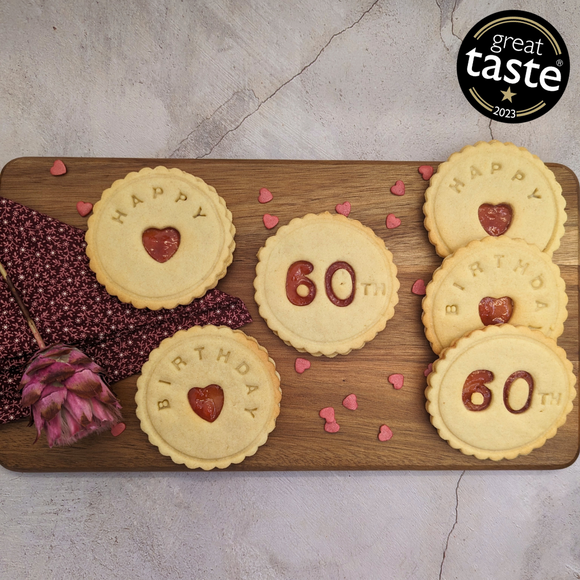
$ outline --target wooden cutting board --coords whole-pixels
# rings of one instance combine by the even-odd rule
[[[304,161],[63,158],[68,173],[57,178],[49,173],[54,158],[19,158],[8,163],[1,173],[0,194],[85,230],[87,221],[76,212],[77,201],[95,202],[112,182],[146,166],[174,166],[200,177],[216,188],[231,209],[237,231],[234,261],[218,288],[244,299],[254,321],[243,329],[267,348],[282,377],[283,398],[276,428],[258,454],[227,470],[332,470],[545,469],[563,468],[574,462],[580,450],[578,402],[557,435],[530,455],[497,462],[477,460],[449,447],[431,425],[425,407],[425,368],[436,359],[425,338],[421,321],[421,298],[410,291],[416,279],[428,280],[441,262],[430,243],[423,225],[422,205],[427,184],[418,172],[419,165],[438,166],[436,162]],[[257,251],[276,230],[266,230],[261,219],[265,212],[279,217],[279,226],[307,213],[334,212],[336,205],[348,201],[352,207],[350,216],[371,227],[393,253],[401,284],[399,305],[384,331],[359,351],[331,359],[302,355],[276,337],[261,319],[252,293]],[[116,438],[109,434],[86,438],[72,447],[49,449],[43,439],[33,445],[35,433],[26,420],[0,426],[0,465],[16,471],[186,471],[158,452],[140,429],[135,410],[136,376],[113,385],[122,403],[127,430]],[[578,179],[568,167],[549,163],[564,191],[568,219],[561,247],[553,256],[567,285],[569,317],[558,343],[566,350],[577,377],[579,354],[578,300],[579,243],[578,238]],[[333,434],[325,433],[319,409],[334,406],[341,431]],[[342,407],[342,399],[353,392],[357,395],[359,406],[355,412]],[[395,372],[405,375],[404,388],[396,391],[386,378]],[[295,371],[293,362],[300,355],[313,363],[302,375]],[[376,436],[382,423],[391,427],[393,438],[381,443]],[[267,205],[258,203],[258,192],[266,186],[275,196]],[[388,230],[384,224],[388,212],[401,219],[400,227]],[[398,179],[405,183],[405,196],[396,196],[389,192]]]

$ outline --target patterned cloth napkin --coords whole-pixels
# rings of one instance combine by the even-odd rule
[[[109,295],[89,267],[83,231],[7,199],[0,198],[0,260],[29,310],[46,344],[63,343],[76,346],[106,370],[112,383],[139,372],[150,353],[163,339],[191,326],[211,324],[238,328],[252,321],[250,314],[241,300],[215,289],[188,305],[166,310],[137,309]],[[29,416],[29,409],[20,405],[19,382],[29,358],[39,348],[4,280],[0,276],[0,424]]]

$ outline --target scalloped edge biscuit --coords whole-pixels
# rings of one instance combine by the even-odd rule
[[[543,446],[547,440],[555,436],[559,427],[565,424],[567,417],[574,407],[573,402],[577,394],[575,388],[576,378],[573,372],[573,365],[567,358],[565,350],[557,345],[555,341],[548,338],[538,331],[531,330],[525,327],[505,324],[498,326],[491,326],[468,333],[460,339],[452,346],[443,350],[438,360],[433,363],[433,369],[427,378],[428,385],[425,391],[426,401],[425,405],[432,424],[437,430],[439,436],[449,444],[452,448],[457,449],[466,455],[472,455],[481,460],[486,459],[497,461],[504,459],[513,459],[520,455],[526,455]],[[445,375],[457,357],[475,346],[479,342],[497,334],[506,336],[515,335],[519,338],[526,337],[544,345],[553,352],[560,361],[563,367],[562,372],[568,379],[568,400],[564,403],[562,411],[553,423],[542,433],[532,435],[527,443],[516,447],[509,447],[499,450],[492,450],[474,446],[462,440],[453,433],[442,418],[439,409],[439,397]]]
[[[111,186],[103,192],[101,198],[93,207],[93,212],[88,221],[88,228],[85,235],[86,253],[90,260],[89,266],[96,275],[98,282],[105,286],[108,293],[119,298],[122,302],[130,303],[137,308],[148,308],[154,310],[162,308],[168,309],[191,303],[194,299],[202,296],[209,290],[215,287],[221,278],[226,275],[227,269],[232,262],[235,245],[234,237],[236,230],[232,220],[232,215],[226,205],[225,201],[214,189],[201,179],[177,168],[169,168],[158,166],[154,168],[146,167],[137,172],[131,172],[121,179],[116,180]],[[215,260],[215,266],[210,273],[193,287],[185,288],[176,295],[156,296],[148,296],[135,290],[126,289],[108,273],[105,266],[106,256],[99,251],[96,231],[102,219],[102,211],[107,201],[113,198],[119,190],[135,180],[146,178],[154,179],[156,175],[173,176],[188,180],[192,186],[199,189],[213,205],[224,232],[224,241]]]
[[[561,276],[560,269],[545,252],[541,252],[534,244],[528,244],[525,240],[505,237],[490,237],[479,240],[475,240],[443,259],[442,264],[434,271],[431,281],[427,284],[425,296],[422,301],[422,320],[426,337],[430,343],[435,354],[439,354],[443,349],[449,347],[466,333],[483,327],[483,323],[460,332],[458,336],[448,344],[443,344],[437,332],[433,312],[434,302],[436,298],[434,295],[454,269],[460,266],[467,257],[473,255],[475,260],[481,251],[486,251],[494,261],[499,258],[507,260],[520,247],[535,254],[538,260],[543,262],[546,270],[553,275],[558,295],[557,313],[552,323],[552,329],[549,333],[543,332],[546,336],[555,340],[564,332],[564,323],[568,316],[567,306],[568,302],[565,282]],[[511,252],[509,256],[495,256],[501,246],[504,252],[506,244]],[[509,321],[513,325],[525,325],[524,321],[515,322]],[[514,305],[514,312],[518,307],[519,302]],[[498,293],[494,298],[502,297]],[[517,287],[521,288],[523,281]],[[472,288],[466,291],[473,292]],[[451,303],[453,298],[449,298]]]
[[[517,146],[510,142],[501,142],[497,140],[490,141],[479,141],[474,145],[467,145],[458,152],[453,153],[445,162],[441,163],[432,177],[425,193],[425,202],[423,206],[424,220],[424,225],[428,232],[429,240],[439,256],[446,257],[470,241],[486,237],[485,231],[478,226],[471,237],[463,243],[455,244],[451,247],[442,232],[442,225],[437,223],[434,209],[435,199],[439,190],[443,185],[442,180],[449,170],[464,159],[476,155],[479,149],[486,154],[489,148],[495,148],[499,156],[519,156],[535,166],[545,176],[554,197],[554,201],[556,217],[548,241],[545,246],[539,248],[550,256],[559,248],[561,239],[564,234],[564,224],[568,218],[565,211],[566,201],[562,194],[562,190],[553,173],[538,156],[532,154],[526,148]],[[511,203],[509,199],[500,196],[498,202]],[[455,229],[456,223],[448,225],[449,229]],[[535,243],[533,239],[526,239],[530,243]],[[481,199],[482,204],[490,201]],[[535,224],[533,229],[537,229],[539,224]],[[511,236],[509,230],[505,235]],[[494,193],[491,189],[490,196]]]
[[[268,238],[265,244],[257,253],[258,263],[256,267],[256,276],[254,280],[255,299],[259,307],[259,313],[273,332],[287,344],[293,347],[300,352],[307,352],[315,356],[324,356],[332,358],[340,354],[345,355],[362,347],[384,329],[388,320],[393,317],[395,307],[398,302],[398,292],[400,285],[397,275],[397,269],[393,261],[392,253],[386,248],[384,240],[376,235],[373,230],[357,220],[340,215],[324,212],[320,214],[308,214],[302,217],[292,219],[288,224],[283,226],[272,236]],[[263,280],[267,273],[269,257],[279,242],[306,223],[316,221],[322,224],[329,221],[357,229],[367,236],[371,244],[375,244],[379,252],[383,253],[385,260],[389,268],[388,276],[391,282],[390,296],[382,313],[371,326],[360,334],[340,340],[334,340],[330,337],[323,341],[315,341],[297,335],[286,327],[284,322],[275,315],[270,306]],[[281,283],[285,284],[286,271],[281,275]],[[324,287],[318,290],[324,294]]]
[[[266,443],[269,435],[274,429],[279,415],[282,392],[280,384],[280,375],[277,371],[275,362],[269,355],[267,350],[254,338],[239,330],[233,330],[228,327],[207,325],[202,327],[198,326],[179,331],[172,336],[162,341],[159,346],[150,353],[148,361],[142,367],[141,374],[137,380],[137,389],[135,400],[137,404],[136,413],[142,430],[148,437],[149,442],[158,448],[160,453],[171,458],[174,463],[182,464],[191,469],[211,470],[215,468],[223,469],[232,464],[239,464],[247,457],[254,455],[262,445]],[[272,406],[271,415],[263,424],[250,443],[239,449],[235,449],[235,436],[231,438],[233,448],[227,456],[209,459],[190,455],[167,443],[149,416],[147,400],[148,396],[148,384],[158,365],[162,363],[163,357],[181,342],[190,340],[194,341],[210,335],[215,338],[221,336],[230,340],[234,340],[241,345],[243,349],[249,349],[260,363],[269,384],[260,384],[262,399],[269,399]],[[229,436],[229,426],[225,425],[216,429],[218,437]],[[218,360],[214,364],[223,365],[224,356],[218,356]],[[217,421],[211,424],[210,429],[217,425]],[[186,398],[182,404],[190,405]],[[195,432],[191,431],[191,437],[195,437]],[[168,429],[173,427],[169,422]]]

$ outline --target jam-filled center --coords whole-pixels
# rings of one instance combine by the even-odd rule
[[[485,326],[507,323],[510,319],[513,313],[514,305],[513,300],[509,297],[505,296],[500,298],[486,297],[482,298],[479,304],[479,315],[482,322]]]
[[[145,249],[150,256],[159,263],[164,263],[174,256],[180,244],[180,234],[178,230],[172,227],[167,227],[162,229],[152,228],[145,229],[142,235],[142,242]]]
[[[195,387],[190,389],[188,393],[188,400],[193,411],[201,418],[208,422],[214,422],[220,414],[224,403],[224,393],[222,388],[216,384],[211,384],[204,388]]]
[[[513,211],[510,205],[504,203],[496,205],[485,203],[478,208],[478,215],[480,223],[483,228],[488,235],[496,237],[505,234],[510,227],[513,215]]]

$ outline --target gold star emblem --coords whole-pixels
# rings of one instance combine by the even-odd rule
[[[517,94],[511,92],[511,87],[507,87],[509,88],[505,91],[500,91],[504,96],[502,100],[509,100],[511,104],[512,102],[512,97],[513,97]]]

